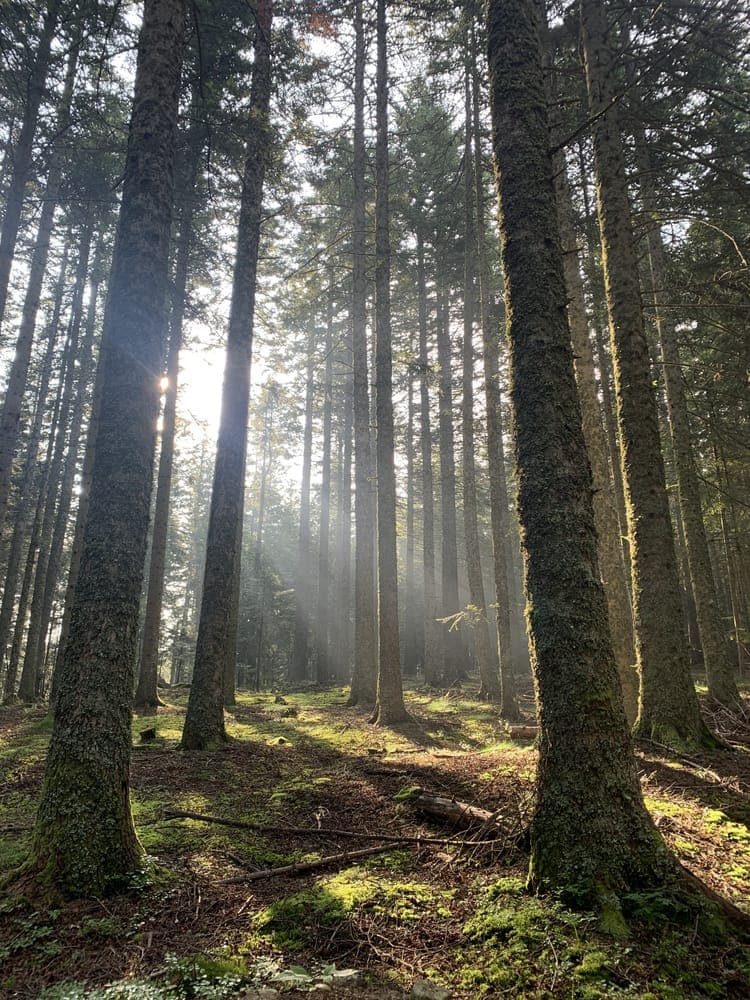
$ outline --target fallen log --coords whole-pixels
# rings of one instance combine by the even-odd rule
[[[455,799],[430,794],[424,791],[420,791],[407,801],[419,811],[438,817],[456,826],[464,828],[480,827],[489,830],[496,824],[497,814]]]
[[[522,725],[509,725],[507,728],[507,735],[512,740],[535,740],[538,734],[538,727],[531,725]]]

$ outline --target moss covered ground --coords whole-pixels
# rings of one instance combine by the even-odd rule
[[[630,900],[629,937],[615,939],[599,932],[593,915],[570,912],[557,898],[528,896],[525,887],[526,858],[519,837],[532,805],[535,752],[531,741],[512,742],[492,707],[472,699],[471,692],[407,692],[414,725],[395,732],[371,727],[364,712],[346,708],[344,689],[273,696],[243,693],[227,718],[232,741],[225,749],[201,754],[178,751],[185,697],[175,697],[155,716],[135,716],[133,727],[132,800],[138,831],[147,855],[147,868],[133,877],[131,891],[113,899],[49,903],[21,880],[6,887],[0,901],[0,997],[237,997],[262,984],[294,995],[325,989],[351,997],[400,996],[415,979],[430,979],[458,997],[678,1000],[750,997],[750,955],[728,936],[709,937],[655,893]],[[734,751],[678,757],[661,755],[657,746],[640,745],[639,754],[645,797],[660,829],[687,868],[740,907],[750,909],[750,733],[730,733]],[[51,723],[41,708],[0,709],[0,879],[13,871],[26,857]],[[397,845],[387,853],[302,874],[243,881],[248,872],[317,859],[370,844],[316,833],[318,828],[437,837],[453,835],[437,820],[418,813],[412,802],[415,787],[495,810],[501,834],[493,848]],[[262,832],[164,817],[165,809],[209,814],[273,828]],[[154,728],[156,738],[141,743],[141,732]]]

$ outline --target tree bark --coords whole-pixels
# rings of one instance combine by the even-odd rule
[[[352,331],[355,471],[355,635],[354,666],[349,704],[373,705],[376,696],[377,642],[375,595],[375,543],[376,523],[371,436],[366,323],[367,319],[367,226],[365,209],[366,191],[365,181],[366,155],[364,125],[365,69],[366,50],[362,6],[362,0],[355,0],[355,45],[354,124],[352,174],[353,191],[352,212]]]
[[[379,647],[376,704],[373,720],[378,724],[389,726],[410,720],[403,699],[399,641],[398,579],[396,530],[396,498],[392,388],[392,345],[391,340],[389,203],[388,92],[386,40],[386,0],[377,0],[376,144],[376,270],[375,274],[376,292],[375,325],[376,355],[375,391],[376,399],[376,450],[377,486]]]
[[[612,59],[604,10],[598,0],[581,0],[581,18],[590,110],[593,118],[594,153],[597,182],[597,198],[615,378],[616,395],[631,550],[633,604],[637,658],[641,685],[636,733],[668,745],[714,743],[701,717],[690,668],[661,449],[655,396],[651,382],[649,353],[645,334],[623,149],[614,85]]]
[[[568,319],[571,332],[576,379],[582,414],[584,437],[592,471],[594,516],[598,539],[599,564],[606,596],[611,637],[622,687],[626,715],[631,725],[636,721],[638,707],[638,677],[636,671],[632,613],[620,538],[621,532],[610,475],[607,438],[597,391],[593,352],[589,331],[583,284],[580,271],[573,205],[564,151],[558,148],[552,157],[558,223],[563,253],[563,266],[568,302]],[[552,112],[553,143],[561,136],[559,113]],[[551,80],[548,86],[550,107],[556,108],[557,95]],[[551,61],[551,52],[546,58]]]
[[[602,318],[606,311],[605,294],[601,269],[594,257],[593,246],[598,244],[598,225],[591,210],[583,145],[578,143],[578,157],[580,176],[580,188],[584,211],[583,223],[587,248],[583,261],[585,277],[592,303],[591,315],[599,376],[598,386],[601,393],[603,414],[607,440],[609,464],[614,487],[614,495],[620,529],[620,538],[624,564],[627,570],[626,581],[630,589],[630,550],[622,473],[621,451],[617,429],[615,407],[612,392],[613,377],[611,359],[605,343]]]
[[[535,887],[556,889],[579,906],[594,906],[611,918],[617,916],[618,896],[639,887],[663,885],[677,871],[643,804],[608,627],[606,603],[598,568],[590,469],[586,454],[574,373],[560,243],[557,228],[536,0],[489,0],[488,34],[493,140],[501,210],[501,247],[508,304],[512,398],[526,590],[540,718],[537,800],[531,826],[531,882]]]
[[[142,851],[135,832],[129,801],[130,728],[138,620],[153,476],[153,457],[158,410],[172,202],[174,149],[185,16],[183,0],[145,0],[120,214],[104,322],[103,387],[97,448],[78,584],[72,610],[69,638],[61,665],[52,735],[31,849],[37,870],[62,893],[79,896],[100,895],[123,885],[140,863]]]
[[[271,81],[271,46],[272,0],[262,0],[258,3],[251,99],[252,116],[248,125],[245,163],[222,398],[222,408],[213,483],[201,607],[193,677],[182,739],[182,749],[195,750],[216,746],[226,739],[223,714],[224,671],[235,640],[230,634],[232,621],[237,622],[237,571],[241,556],[239,538],[243,519],[250,373],[263,186],[269,151],[269,112]]]

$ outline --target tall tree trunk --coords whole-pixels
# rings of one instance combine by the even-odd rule
[[[55,214],[59,198],[63,163],[62,152],[56,151],[53,155],[49,170],[29,272],[19,331],[0,418],[0,527],[4,523],[11,480],[14,453],[17,446],[20,427],[22,405],[26,389],[42,289],[46,269]],[[78,60],[79,45],[77,38],[69,53],[63,90],[58,106],[56,127],[59,134],[65,133],[70,123],[70,110]]]
[[[78,385],[76,362],[80,360],[83,369],[83,345],[79,345],[79,339],[92,233],[90,222],[80,237],[79,258],[71,308],[69,335],[69,364],[66,372],[54,449],[48,472],[48,489],[43,516],[26,645],[19,694],[23,701],[32,702],[37,698],[37,673],[39,652],[43,647],[47,623],[45,616],[48,571],[53,550],[57,509],[65,506],[65,487],[67,478],[64,472],[66,443],[73,443],[75,430],[71,417]]]
[[[63,465],[59,499],[51,541],[41,602],[41,627],[38,632],[36,650],[30,646],[28,652],[32,655],[36,699],[43,697],[45,692],[45,670],[46,654],[45,635],[51,622],[53,605],[59,581],[64,542],[67,530],[72,499],[75,474],[77,469],[80,438],[93,363],[96,316],[96,299],[93,295],[88,302],[84,335],[79,356],[79,363],[71,415],[67,454]],[[93,269],[96,274],[100,266],[100,244],[95,251]],[[77,303],[79,314],[83,304]]]
[[[355,635],[354,666],[349,704],[374,704],[376,694],[377,642],[375,595],[375,541],[376,523],[371,442],[367,339],[367,227],[365,207],[366,195],[365,177],[366,159],[364,124],[365,72],[366,49],[362,5],[362,0],[355,0],[355,50],[352,224],[352,335],[355,457]]]
[[[517,700],[513,664],[509,575],[512,571],[508,559],[508,543],[510,530],[504,456],[502,411],[498,379],[499,357],[499,325],[493,320],[491,305],[491,280],[486,247],[484,174],[480,131],[479,94],[480,88],[474,20],[472,16],[471,25],[471,49],[473,144],[477,255],[479,267],[479,289],[488,455],[488,471],[494,583],[497,608],[496,617],[497,643],[500,677],[500,716],[509,721],[516,721],[520,716]]]
[[[413,371],[410,361],[407,374],[406,477],[406,565],[404,595],[404,674],[411,677],[416,674],[422,658],[418,633],[420,619],[415,578],[415,524],[414,423],[415,411]]]
[[[635,130],[636,155],[640,172],[639,182],[644,212],[649,219],[648,240],[655,322],[660,342],[669,422],[689,569],[689,581],[692,585],[704,664],[707,676],[709,697],[721,705],[736,711],[744,711],[733,673],[728,647],[723,632],[704,524],[697,471],[693,452],[677,335],[674,325],[665,314],[660,300],[668,286],[665,254],[660,227],[655,219],[657,208],[653,185],[653,168],[643,127],[639,123]]]
[[[621,532],[610,475],[608,447],[602,412],[598,397],[592,345],[589,332],[583,284],[579,267],[578,244],[573,206],[564,151],[557,148],[552,159],[558,224],[563,252],[563,265],[568,304],[568,318],[573,346],[575,371],[583,422],[583,431],[594,484],[593,505],[598,541],[599,565],[606,595],[611,637],[622,688],[626,715],[631,725],[636,721],[638,707],[638,677],[636,671],[632,613],[620,538]],[[561,125],[558,113],[552,112],[553,143],[561,136]],[[555,109],[557,97],[552,82],[548,86],[550,107]],[[549,61],[549,43],[545,47],[545,62]]]
[[[345,682],[350,677],[351,645],[351,537],[352,472],[353,390],[351,371],[351,345],[347,344],[344,363],[347,372],[343,385],[342,422],[341,426],[342,448],[338,515],[339,529],[337,542],[338,562],[338,587],[337,604],[339,621],[337,659],[339,679]]]
[[[442,668],[437,621],[434,525],[434,495],[432,457],[432,440],[429,385],[430,379],[430,362],[428,348],[427,302],[424,241],[420,222],[416,232],[417,252],[420,394],[420,442],[422,473],[422,537],[424,593],[424,681],[427,686],[436,686],[441,682]]]
[[[251,92],[252,113],[249,122],[225,367],[221,416],[211,500],[203,591],[194,670],[182,740],[183,749],[206,749],[226,740],[223,713],[224,674],[237,638],[230,635],[232,622],[237,622],[237,567],[241,556],[239,540],[243,520],[250,372],[263,187],[269,151],[269,112],[271,81],[271,44],[272,0],[259,0],[256,17],[255,56]]]
[[[14,258],[27,184],[30,176],[32,162],[33,144],[39,117],[39,110],[44,93],[50,64],[51,46],[58,25],[60,0],[49,0],[45,13],[34,59],[28,79],[22,122],[18,140],[13,151],[12,172],[5,200],[5,210],[0,237],[0,328],[4,320],[11,270]]]
[[[308,668],[311,602],[312,595],[310,571],[311,550],[310,493],[312,458],[315,333],[315,326],[311,319],[307,342],[307,364],[304,415],[302,472],[300,494],[299,534],[295,610],[294,640],[289,679],[293,685],[306,679]]]
[[[103,356],[104,346],[101,342],[94,384],[78,498],[78,504],[68,572],[63,614],[56,658],[50,690],[50,702],[54,705],[59,677],[70,628],[70,619],[80,568],[84,533],[88,512],[93,470],[96,453],[96,443],[101,405],[104,369]],[[102,275],[96,271],[91,279],[91,288],[90,292],[92,309],[98,301]]]
[[[45,332],[47,344],[41,367],[40,380],[34,417],[29,437],[18,495],[18,503],[14,512],[13,531],[8,553],[0,617],[0,657],[4,666],[10,628],[18,584],[18,576],[27,529],[27,518],[33,499],[33,489],[38,463],[38,450],[42,434],[43,422],[47,407],[47,399],[60,323],[60,316],[67,274],[69,240],[66,241],[55,290],[53,312]],[[16,677],[15,672],[12,678],[6,677],[5,698],[14,698]]]
[[[120,215],[104,321],[103,388],[96,457],[78,581],[65,653],[61,664],[53,728],[32,846],[36,869],[62,893],[79,896],[100,895],[121,885],[140,864],[142,850],[135,833],[129,801],[130,725],[137,642],[138,613],[148,529],[164,326],[172,203],[174,150],[185,14],[183,0],[145,0]]]
[[[598,907],[612,919],[617,914],[618,896],[641,887],[663,885],[677,870],[643,803],[609,633],[605,598],[599,575],[590,470],[586,454],[575,380],[549,150],[549,129],[535,0],[489,0],[488,36],[494,147],[501,207],[501,246],[508,302],[512,401],[526,585],[541,728],[536,808],[531,823],[531,881],[537,888],[554,888],[574,896],[578,905]]]
[[[255,539],[253,566],[253,579],[257,596],[257,619],[255,627],[255,681],[254,686],[256,691],[260,691],[262,686],[262,661],[266,592],[263,559],[263,551],[268,474],[271,462],[273,420],[276,397],[275,387],[270,385],[265,403],[260,462],[260,482],[256,541]]]
[[[142,633],[138,682],[134,703],[137,709],[155,709],[162,704],[158,691],[159,655],[162,604],[166,569],[166,559],[175,440],[179,360],[183,336],[183,323],[187,304],[186,293],[194,228],[193,223],[196,195],[196,185],[204,141],[204,126],[194,121],[187,137],[187,167],[182,200],[179,237],[176,251],[175,274],[171,300],[170,337],[166,368],[166,385],[151,546],[146,604]],[[192,102],[194,118],[200,115],[199,98],[194,94]]]
[[[615,376],[618,417],[631,549],[633,603],[637,657],[641,681],[637,733],[665,744],[710,744],[714,742],[701,717],[691,674],[668,505],[655,397],[651,382],[649,354],[645,335],[623,149],[613,77],[613,62],[604,10],[599,0],[581,0],[581,18],[587,81],[593,128],[598,207]]]
[[[630,587],[630,549],[622,472],[621,450],[617,431],[615,407],[611,388],[613,381],[611,360],[605,342],[603,316],[606,312],[606,307],[602,273],[594,257],[593,246],[598,244],[598,226],[591,209],[586,166],[582,143],[578,142],[578,157],[580,176],[580,190],[582,197],[584,212],[583,220],[587,250],[583,259],[584,273],[592,303],[591,319],[594,332],[594,340],[604,421],[606,432],[610,470],[614,486],[614,495],[618,517],[623,558],[627,572],[627,582]]]
[[[452,368],[447,292],[442,288],[438,292],[437,325],[437,340],[439,371],[439,447],[441,487],[441,544],[442,548],[441,569],[441,617],[445,618],[456,614],[462,609],[459,595],[455,487],[455,473]],[[443,682],[449,685],[466,677],[468,666],[466,651],[459,630],[445,627],[443,646]]]
[[[324,346],[325,368],[323,391],[323,427],[321,467],[320,510],[318,546],[317,604],[315,624],[315,679],[321,685],[328,681],[330,673],[330,593],[331,587],[330,564],[330,523],[333,384],[333,278],[331,270],[326,295],[326,329]]]
[[[388,106],[386,2],[377,0],[376,151],[376,202],[375,209],[376,231],[375,249],[376,255],[375,281],[376,285],[375,322],[376,361],[375,371],[378,561],[379,648],[376,704],[373,720],[378,724],[388,726],[409,720],[404,703],[400,660],[396,523],[396,498],[392,388],[392,346],[391,342],[389,200]]]
[[[490,642],[481,562],[476,493],[474,410],[474,353],[473,330],[476,304],[475,289],[475,256],[476,235],[474,224],[475,192],[473,178],[471,81],[470,62],[468,51],[469,33],[467,29],[464,81],[465,88],[464,201],[464,227],[465,235],[462,369],[462,469],[466,563],[470,600],[479,613],[473,630],[480,680],[480,697],[495,703],[501,703],[501,693],[499,669],[496,650]]]

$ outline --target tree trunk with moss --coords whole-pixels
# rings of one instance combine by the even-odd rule
[[[638,677],[636,671],[632,613],[620,535],[620,526],[610,474],[606,433],[598,397],[592,345],[590,339],[583,286],[579,265],[572,200],[564,154],[558,150],[553,157],[557,214],[563,253],[564,274],[568,300],[568,316],[575,360],[575,369],[582,414],[584,436],[592,471],[594,516],[598,538],[599,563],[607,601],[611,636],[622,687],[626,714],[631,724],[635,722],[638,708]]]
[[[269,111],[271,84],[271,46],[272,0],[262,0],[258,3],[251,96],[251,113],[248,130],[224,376],[221,415],[212,490],[201,607],[193,677],[181,743],[183,749],[196,750],[211,748],[225,741],[224,712],[224,673],[236,640],[232,633],[232,623],[237,623],[237,569],[241,555],[240,534],[243,521],[251,359],[263,185],[270,144]]]
[[[643,127],[638,123],[635,132],[636,156],[640,173],[639,182],[644,213],[649,218],[648,241],[655,322],[660,341],[668,415],[689,571],[688,586],[691,582],[710,699],[734,711],[744,711],[733,672],[728,646],[722,628],[702,509],[699,483],[692,443],[676,328],[664,311],[661,301],[668,287],[666,257],[660,227],[656,219],[657,207],[653,187],[653,168]]]
[[[370,421],[367,334],[367,266],[366,175],[366,156],[364,120],[366,50],[362,0],[356,0],[354,21],[355,35],[354,122],[352,177],[352,341],[355,477],[355,636],[354,665],[349,703],[371,706],[376,698],[377,642],[375,592],[375,527],[376,523]]]
[[[146,0],[140,36],[134,98],[118,229],[104,321],[103,387],[97,449],[79,576],[64,659],[61,664],[53,729],[32,846],[34,864],[44,880],[64,894],[96,897],[123,885],[140,864],[143,853],[133,825],[129,796],[132,697],[137,646],[138,616],[148,529],[164,326],[173,187],[173,165],[185,13],[183,0]]]
[[[609,919],[610,928],[622,925],[617,898],[634,889],[663,885],[677,870],[643,803],[608,627],[606,602],[598,567],[590,469],[586,453],[574,372],[549,149],[549,129],[535,0],[491,0],[488,6],[488,38],[494,150],[501,207],[501,244],[509,322],[511,386],[527,600],[540,719],[537,801],[531,825],[531,883],[538,888],[556,889],[578,904],[595,906]]]
[[[386,43],[386,0],[377,0],[376,159],[376,262],[375,275],[376,297],[375,320],[376,366],[375,370],[378,563],[379,646],[376,703],[373,720],[381,725],[393,725],[410,719],[404,704],[400,661],[396,519],[396,496],[392,386],[392,344],[391,340],[389,203],[388,96]]]
[[[701,718],[691,674],[659,434],[656,400],[651,380],[649,354],[645,331],[623,148],[605,9],[598,0],[582,0],[581,16],[588,94],[592,118],[598,209],[615,378],[616,396],[631,552],[633,605],[637,659],[641,682],[637,734],[670,745],[711,745],[714,741]]]

